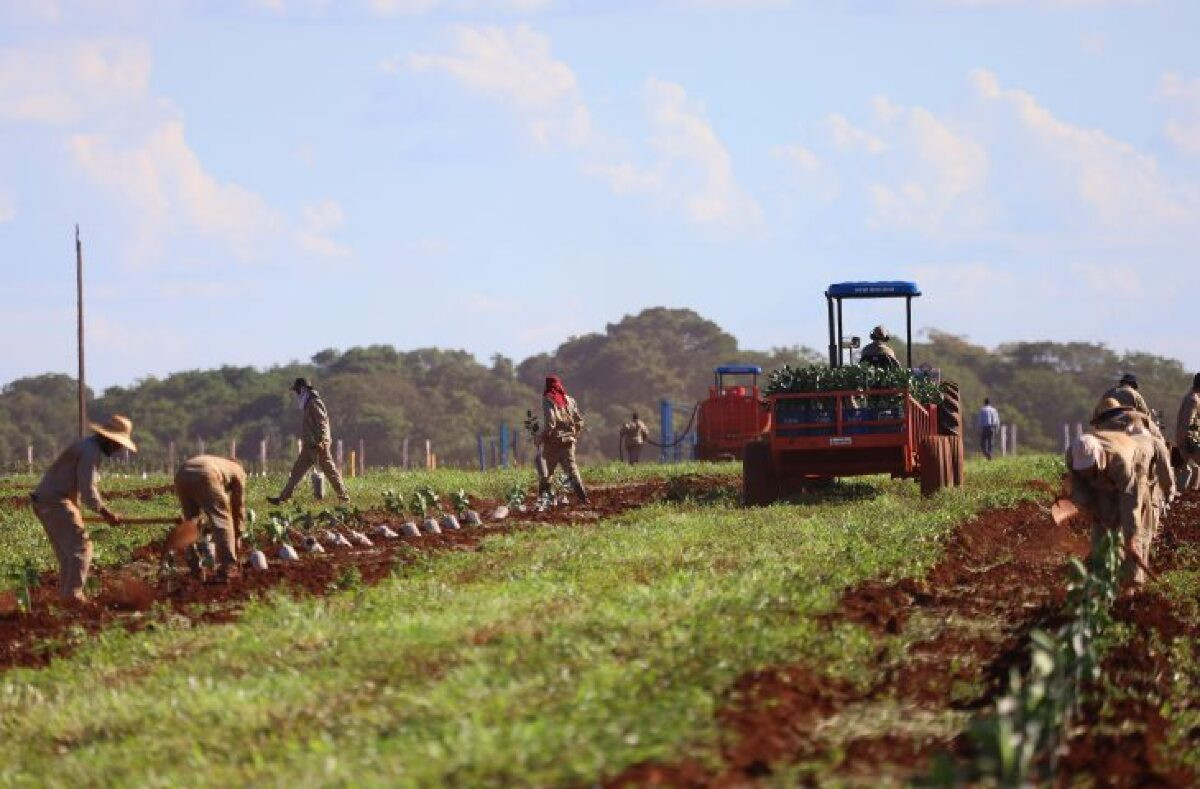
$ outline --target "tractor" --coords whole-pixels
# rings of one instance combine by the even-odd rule
[[[768,414],[762,407],[757,380],[762,371],[761,367],[749,365],[725,365],[714,368],[714,384],[709,390],[708,398],[698,405],[695,457],[699,460],[737,460],[742,458],[745,445],[762,435],[767,428]],[[739,383],[729,383],[727,379],[735,379],[749,377],[749,386]]]
[[[743,456],[743,491],[746,504],[767,504],[816,483],[843,477],[878,474],[921,480],[922,493],[928,495],[942,487],[961,484],[963,475],[962,420],[957,384],[942,382],[936,369],[912,370],[912,300],[922,294],[915,282],[837,282],[826,289],[829,332],[829,370],[846,367],[846,356],[858,346],[858,338],[846,339],[843,329],[843,302],[847,300],[901,298],[905,299],[908,372],[936,384],[937,403],[921,404],[908,383],[892,388],[850,389],[771,393],[762,404],[769,418],[763,436],[747,444]]]

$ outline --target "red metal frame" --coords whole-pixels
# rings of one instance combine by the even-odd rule
[[[918,447],[922,438],[936,434],[936,406],[922,406],[904,388],[868,391],[835,391],[771,395],[768,399],[771,417],[767,437],[770,444],[772,467],[780,480],[849,476],[884,473],[897,477],[919,477]],[[845,417],[847,400],[867,396],[900,396],[903,414],[896,418],[848,421]],[[781,424],[777,417],[781,401],[832,400],[834,404],[834,422],[789,422]],[[890,432],[857,432],[863,429],[898,428]],[[803,435],[816,430],[823,431],[821,435]]]

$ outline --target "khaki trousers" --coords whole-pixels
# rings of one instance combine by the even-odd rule
[[[626,459],[629,464],[637,464],[640,459],[640,455],[642,448],[642,444],[626,444],[625,449]]]
[[[175,477],[175,489],[185,519],[191,519],[203,514],[207,517],[213,531],[218,566],[228,568],[236,566],[236,539],[229,498],[219,473],[187,469],[181,469]]]
[[[542,455],[544,463],[538,467],[540,488],[544,492],[551,488],[550,482],[557,467],[561,467],[575,485],[577,493],[581,493],[585,490],[576,461],[575,452],[576,446],[574,440],[562,441],[547,439],[542,446]]]
[[[63,599],[81,599],[84,595],[84,590],[93,554],[93,547],[77,506],[70,499],[52,502],[38,502],[33,505],[34,511],[41,522],[54,550],[59,566],[59,596]]]
[[[315,465],[319,467],[330,482],[341,501],[349,501],[349,496],[340,472],[333,460],[330,450],[330,445],[324,442],[315,446],[304,446],[295,462],[288,480],[280,495],[282,499],[290,499],[296,487],[303,479],[306,473]]]

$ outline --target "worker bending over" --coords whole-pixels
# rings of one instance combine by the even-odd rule
[[[552,492],[551,479],[559,465],[568,476],[580,503],[587,503],[589,499],[576,462],[576,441],[583,428],[584,420],[575,401],[565,390],[560,379],[555,376],[549,376],[544,380],[542,432],[535,439],[540,446],[544,463],[538,464],[539,480],[539,496],[548,497]]]
[[[1146,417],[1147,429],[1159,439],[1164,440],[1161,431],[1155,422],[1150,408],[1138,389],[1138,381],[1135,375],[1131,373],[1124,373],[1116,385],[1102,395],[1102,399],[1113,398],[1121,405],[1133,409]]]
[[[216,580],[224,582],[237,575],[236,542],[245,519],[245,495],[246,473],[238,461],[209,455],[201,455],[186,460],[178,470],[174,478],[175,489],[185,520],[196,520],[203,514],[207,517],[213,533],[216,552]],[[199,554],[194,545],[189,550],[188,560],[193,572],[199,574],[201,568]]]
[[[342,477],[331,455],[331,433],[329,419],[326,408],[319,394],[305,378],[296,378],[291,390],[296,396],[297,408],[303,412],[302,435],[302,449],[293,466],[290,477],[278,496],[267,496],[268,503],[277,505],[290,499],[296,487],[311,468],[316,464],[329,480],[342,503],[348,503],[350,498]]]
[[[638,412],[633,412],[630,421],[623,424],[620,430],[620,440],[622,444],[627,462],[631,464],[638,464],[642,448],[648,438],[649,432],[648,427],[639,417]]]
[[[859,362],[886,369],[902,369],[903,366],[894,352],[887,343],[891,340],[891,335],[885,327],[880,325],[875,327],[869,335],[872,341],[862,349]]]
[[[59,567],[59,597],[66,601],[86,602],[84,592],[94,548],[79,509],[81,503],[102,516],[109,525],[115,526],[121,524],[121,517],[107,507],[97,487],[98,467],[103,458],[113,456],[121,447],[136,452],[136,446],[132,440],[132,422],[123,416],[114,416],[102,424],[89,424],[93,434],[78,440],[65,449],[48,469],[31,497],[33,510],[41,522],[54,550]]]

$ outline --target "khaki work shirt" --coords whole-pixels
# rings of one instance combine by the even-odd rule
[[[886,367],[898,369],[902,366],[894,351],[885,342],[873,341],[862,349],[860,356],[860,362],[875,364]]]
[[[246,473],[243,467],[235,461],[227,458],[208,455],[200,455],[188,459],[180,467],[176,475],[176,479],[191,477],[207,478],[218,489],[224,492],[229,498],[230,511],[238,525],[244,522]]]
[[[98,467],[104,456],[97,436],[93,435],[78,440],[64,450],[45,473],[34,494],[39,503],[49,503],[69,500],[77,506],[81,503],[90,509],[100,513],[106,508],[97,486]]]
[[[312,447],[331,443],[331,432],[327,410],[317,390],[309,390],[308,398],[303,411],[302,440],[305,446]]]
[[[573,442],[582,430],[584,421],[575,401],[571,396],[567,395],[565,407],[561,407],[548,397],[543,397],[543,436],[561,442]]]
[[[1182,451],[1186,450],[1188,434],[1193,421],[1200,418],[1200,390],[1194,389],[1185,396],[1181,403],[1176,422],[1175,443]]]
[[[637,447],[643,445],[647,439],[649,434],[648,428],[641,419],[628,421],[621,428],[621,436],[626,446]]]

